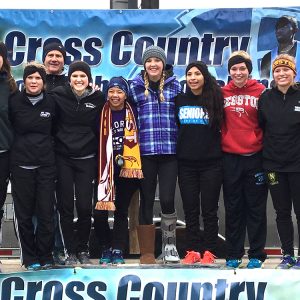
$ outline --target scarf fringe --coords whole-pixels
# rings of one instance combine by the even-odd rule
[[[115,211],[116,209],[114,202],[110,201],[98,201],[96,204],[95,208],[96,210],[100,210]]]
[[[144,178],[142,170],[138,169],[121,169],[119,176],[119,177],[130,178],[135,178],[142,179]]]

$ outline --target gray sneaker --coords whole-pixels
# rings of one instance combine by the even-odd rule
[[[80,263],[82,264],[86,264],[91,265],[92,263],[89,258],[89,253],[84,251],[83,252],[79,252],[77,255],[77,257]]]
[[[63,250],[54,250],[53,252],[53,256],[54,264],[57,265],[65,265],[65,261],[66,259],[65,254]]]
[[[65,261],[65,265],[68,266],[72,266],[77,264],[78,263],[77,258],[75,254],[72,253],[68,255]]]

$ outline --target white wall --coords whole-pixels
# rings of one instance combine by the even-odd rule
[[[251,0],[253,1],[245,0],[232,0],[228,1],[214,0],[207,1],[195,0],[160,0],[160,9],[173,9],[196,8],[210,8],[233,7],[273,7],[282,6],[286,7],[291,6],[299,6],[299,0],[286,0],[282,1],[276,0]],[[0,9],[110,9],[110,0],[96,0],[78,1],[64,0],[66,1],[58,0],[17,0],[5,1],[1,0],[0,5]]]

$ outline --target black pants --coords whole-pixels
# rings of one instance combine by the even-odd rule
[[[217,245],[218,231],[218,208],[220,191],[222,183],[222,168],[221,161],[219,160],[215,162],[198,162],[178,161],[178,178],[179,186],[183,203],[183,207],[185,215],[186,227],[186,234],[187,250],[192,250],[202,252],[208,250],[215,253]],[[203,242],[200,232],[200,225],[199,221],[200,211],[200,207],[204,228],[204,240]]]
[[[247,230],[250,248],[248,252],[249,258],[257,258],[264,261],[266,257],[264,250],[266,239],[266,215],[267,187],[263,170],[262,169],[262,156],[260,152],[250,156],[244,156],[233,154],[224,153],[223,158],[223,165],[224,175],[223,187],[225,210],[225,233],[227,249],[227,259],[240,259],[244,254],[244,246],[246,231]]]
[[[3,206],[5,202],[7,194],[7,188],[9,180],[9,173],[10,175],[9,168],[9,153],[7,150],[6,152],[0,153],[0,199],[0,224],[3,214]]]
[[[57,155],[56,159],[57,167],[57,178],[56,195],[64,244],[68,253],[76,253],[84,251],[88,251],[88,243],[90,235],[93,199],[93,192],[96,175],[96,158],[78,159],[69,158]],[[75,231],[75,226],[73,222],[74,218],[74,193],[75,195],[75,204],[78,218],[76,224],[77,234]]]
[[[128,240],[128,210],[132,196],[138,190],[139,186],[140,180],[136,179],[132,179],[115,176],[114,183],[115,181],[115,203],[116,209],[114,213],[113,240],[111,240],[110,232],[108,222],[108,211],[104,211],[94,210],[94,227],[96,235],[102,247],[109,248],[111,245],[113,249],[119,249],[125,251]]]
[[[43,264],[52,262],[52,252],[54,244],[54,226],[53,222],[54,206],[55,172],[55,166],[50,166],[40,167],[31,170],[22,168],[17,166],[13,166],[11,172],[12,193],[15,213],[15,225],[21,249],[22,263],[26,266],[38,262]],[[36,233],[32,220],[32,216],[36,216],[37,222]]]
[[[294,229],[291,214],[293,206],[297,221],[298,229],[298,237],[300,233],[300,173],[296,172],[292,173],[267,171],[268,183],[273,203],[274,208],[276,212],[276,221],[283,254],[294,255]],[[300,256],[300,250],[298,250],[298,256]],[[300,239],[298,238],[298,243],[300,243]]]
[[[171,214],[175,212],[174,203],[175,191],[177,179],[177,161],[175,155],[152,155],[150,156],[142,156],[142,168],[144,177],[141,181],[141,187],[140,212],[139,221],[140,225],[147,225],[153,223],[153,209],[157,184],[157,178],[159,185],[159,195],[162,214]]]

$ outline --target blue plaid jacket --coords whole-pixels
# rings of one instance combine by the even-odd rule
[[[180,83],[176,80],[175,76],[171,76],[166,79],[163,94],[164,92],[165,101],[161,102],[159,98],[159,91],[155,91],[149,88],[149,94],[147,100],[144,93],[145,87],[143,78],[140,72],[130,83],[130,89],[132,101],[137,105],[138,118],[139,138],[141,155],[151,155],[172,154],[176,154],[177,132],[177,127],[175,113],[175,98],[181,91]]]

